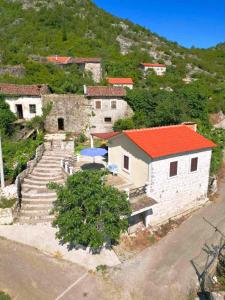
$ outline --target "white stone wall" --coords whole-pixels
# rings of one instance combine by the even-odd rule
[[[91,132],[93,133],[108,132],[112,131],[113,124],[119,119],[122,118],[130,117],[132,115],[132,111],[130,107],[127,103],[126,101],[119,97],[115,97],[111,96],[113,97],[94,97],[90,98],[90,104],[92,108],[92,114],[90,120]],[[97,100],[101,102],[101,109],[96,109],[96,104]],[[111,105],[112,101],[116,101],[116,109],[112,108],[111,109]],[[111,118],[111,122],[105,122],[105,118]]]
[[[113,87],[122,87],[126,88],[133,89],[133,84],[113,84]]]
[[[156,200],[157,204],[152,207],[153,214],[148,217],[147,223],[154,225],[177,215],[187,210],[197,206],[203,203],[207,200],[210,164],[211,160],[211,150],[204,150],[204,151],[182,154],[175,156],[154,160],[149,164],[150,181],[150,196]],[[177,176],[171,177],[169,176],[170,164],[173,161],[178,161],[178,172]],[[198,156],[198,167],[197,171],[193,172],[190,171],[191,163],[191,158],[193,158]]]
[[[125,136],[121,135],[116,137],[109,140],[108,157],[108,162],[118,165],[118,174],[126,179],[132,183],[137,187],[144,186],[148,180],[149,176],[149,169],[150,157],[146,153],[142,151],[133,143]],[[123,156],[125,155],[129,157],[130,170],[128,171],[123,168]]]
[[[145,73],[150,69],[154,70],[154,71],[158,76],[162,76],[164,75],[166,71],[166,67],[151,67],[145,66],[144,69]]]
[[[92,77],[95,82],[97,83],[101,81],[102,77],[102,70],[101,63],[85,63],[84,70],[88,72],[91,72],[92,73]]]
[[[23,118],[27,120],[29,120],[36,116],[41,116],[42,114],[42,98],[40,97],[31,97],[26,96],[22,97],[15,98],[11,97],[7,97],[6,100],[10,107],[10,109],[13,113],[17,114],[17,112],[16,105],[21,104],[23,109]],[[32,104],[36,105],[36,113],[30,113],[30,109],[29,107],[30,103],[32,106]]]

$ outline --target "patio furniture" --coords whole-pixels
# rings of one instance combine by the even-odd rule
[[[84,156],[94,157],[93,158],[93,164],[95,161],[95,157],[99,156],[103,156],[107,154],[109,152],[103,148],[87,148],[82,150],[81,150],[80,154]]]
[[[118,175],[118,166],[115,164],[108,164],[107,169],[108,167],[109,172],[113,174],[114,175]]]

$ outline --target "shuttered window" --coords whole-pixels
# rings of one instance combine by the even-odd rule
[[[172,162],[170,164],[170,177],[176,176],[177,174],[178,166],[178,162],[176,161]]]
[[[101,101],[96,101],[95,104],[95,108],[97,109],[101,109]]]
[[[191,161],[191,172],[197,171],[198,167],[198,158],[196,157],[197,158],[192,158]]]
[[[111,109],[116,109],[117,107],[117,101],[113,100],[112,102],[111,100]]]
[[[129,170],[129,157],[125,155],[124,156],[124,167],[123,165],[124,169]]]

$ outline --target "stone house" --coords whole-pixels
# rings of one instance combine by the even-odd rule
[[[47,132],[52,133],[56,133],[59,131],[74,132],[78,133],[90,126],[91,107],[87,98],[82,95],[68,94],[52,94],[50,95],[45,95],[43,98],[43,105],[47,105],[48,102],[52,103],[52,108],[49,114],[46,119],[45,124],[45,128]]]
[[[122,87],[116,87],[94,86],[84,87],[84,93],[87,98],[92,109],[92,114],[90,122],[91,126],[91,132],[93,133],[100,132],[98,133],[112,131],[113,124],[119,119],[122,118],[130,117],[133,113],[130,107],[124,99],[126,95],[126,90]]]
[[[4,95],[7,103],[8,103],[11,111],[17,115],[18,119],[22,119],[29,120],[36,116],[42,116],[42,99],[44,94],[48,94],[49,90],[47,85],[20,85],[4,83],[0,83],[0,94]]]
[[[141,210],[135,211],[132,216],[132,223],[136,223],[143,222],[146,226],[151,225],[155,225],[164,222],[170,218],[177,216],[206,202],[208,189],[210,165],[212,149],[216,145],[192,129],[193,125],[189,126],[181,125],[142,129],[138,130],[128,130],[113,136],[109,140],[109,149],[108,154],[109,164],[115,164],[118,168],[118,175],[129,181],[137,190],[143,188],[149,200],[141,206]]]
[[[52,63],[53,63],[62,67],[64,67],[71,64],[76,64],[82,72],[86,72],[86,73],[90,72],[94,81],[98,83],[99,82],[101,81],[102,77],[102,63],[101,58],[80,58],[66,57],[56,55],[47,57],[47,62]]]
[[[97,83],[98,83],[101,81],[102,77],[102,62],[101,58],[73,58],[72,61],[73,63],[77,64],[81,71],[86,72],[90,72],[92,75],[93,80]]]
[[[113,86],[114,87],[122,87],[126,88],[133,89],[133,85],[134,85],[132,78],[107,78],[107,80],[108,84]]]
[[[142,63],[140,66],[144,73],[146,75],[149,70],[153,70],[156,74],[157,76],[161,76],[165,75],[166,69],[166,65],[164,64],[148,63]]]

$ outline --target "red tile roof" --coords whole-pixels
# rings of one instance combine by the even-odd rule
[[[150,157],[155,158],[181,153],[216,147],[216,145],[212,142],[188,127],[184,125],[178,125],[174,126],[167,126],[163,127],[149,128],[137,130],[127,130],[122,132],[126,136],[141,149],[149,155]]]
[[[48,94],[49,92],[48,86],[46,85],[21,85],[4,83],[0,83],[0,94],[8,95],[21,96],[39,96],[43,94]]]
[[[47,61],[52,63],[61,64],[67,64],[71,63],[71,57],[66,57],[55,55],[56,56],[51,56],[47,57]]]
[[[99,63],[101,62],[101,58],[73,58],[70,60],[74,63],[78,64],[91,63]]]
[[[150,63],[143,63],[140,65],[147,67],[166,67],[166,65],[164,64]]]
[[[92,136],[102,139],[105,139],[106,140],[119,134],[119,132],[109,132],[105,133],[92,133]]]
[[[111,84],[133,84],[133,82],[132,78],[107,78],[108,83]]]
[[[86,91],[86,95],[91,97],[96,96],[116,96],[121,97],[126,96],[126,90],[122,87],[115,87],[97,86],[88,86]]]

